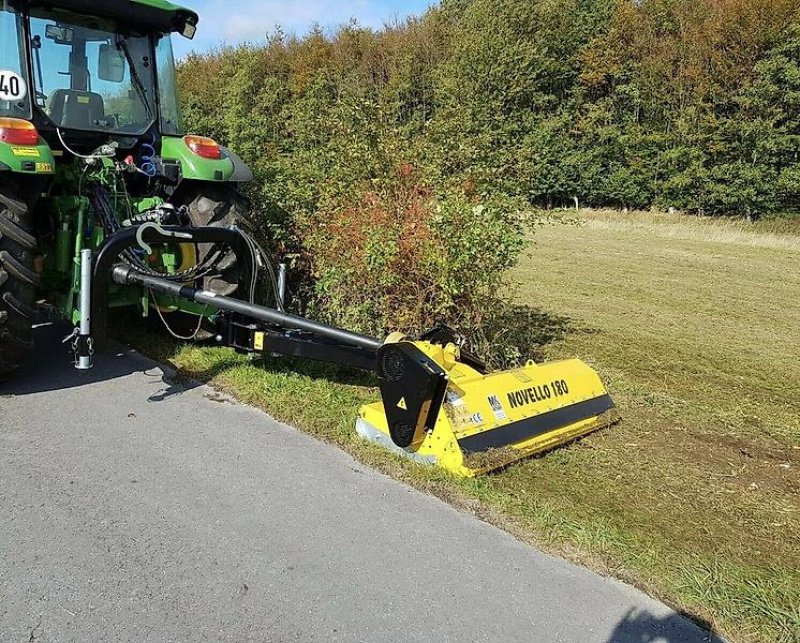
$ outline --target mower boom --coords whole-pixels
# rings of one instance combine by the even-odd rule
[[[149,227],[145,230],[128,229],[118,233],[101,248],[95,261],[92,291],[99,297],[91,303],[91,318],[103,322],[95,346],[105,346],[104,324],[106,317],[104,293],[108,291],[109,280],[119,286],[135,286],[166,297],[192,302],[215,309],[216,342],[244,352],[289,355],[350,365],[377,373],[382,401],[362,407],[356,429],[362,437],[418,462],[438,465],[459,476],[469,477],[492,471],[524,457],[540,453],[612,424],[618,419],[613,402],[596,373],[579,359],[538,365],[532,362],[516,370],[487,374],[476,360],[463,358],[456,343],[445,341],[412,341],[397,333],[382,341],[267,307],[144,273],[119,261],[121,255],[143,239],[152,244],[167,243],[178,234],[193,243],[217,242],[240,246],[244,233],[238,229]],[[256,268],[247,263],[246,256],[239,259],[247,272]]]

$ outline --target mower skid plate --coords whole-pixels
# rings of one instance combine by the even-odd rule
[[[526,457],[545,452],[615,423],[619,418],[612,399],[596,372],[581,360],[569,360],[544,364],[530,363],[523,368],[485,375],[460,362],[449,364],[443,359],[449,378],[447,392],[434,426],[421,442],[405,448],[396,445],[391,438],[382,402],[362,407],[356,429],[362,437],[421,463],[438,465],[459,476],[469,477],[489,472]],[[418,344],[419,348],[435,358],[435,349]]]

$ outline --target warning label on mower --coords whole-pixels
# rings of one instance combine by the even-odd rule
[[[512,408],[514,408],[547,400],[556,397],[566,396],[569,392],[569,386],[565,380],[557,380],[549,384],[535,386],[508,393],[508,401]]]
[[[462,397],[457,393],[451,389],[447,389],[446,396],[447,403],[456,406],[460,406],[464,405],[464,401]]]

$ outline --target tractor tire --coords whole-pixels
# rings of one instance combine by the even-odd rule
[[[249,221],[250,206],[248,200],[232,185],[211,185],[201,184],[191,189],[182,201],[188,206],[190,220],[194,226],[228,227],[235,225],[249,232],[250,228]],[[235,254],[229,253],[219,265],[217,274],[205,278],[203,288],[223,296],[231,296],[239,289],[240,271],[239,263]],[[202,261],[211,250],[213,244],[197,244],[197,261]]]
[[[33,270],[37,241],[32,232],[32,217],[27,203],[0,191],[0,381],[7,379],[24,363],[32,348],[32,327],[36,314],[35,305],[40,276]]]
[[[185,191],[172,202],[177,206],[187,206],[192,226],[226,227],[235,225],[248,232],[251,228],[248,219],[250,208],[249,201],[232,185],[195,184]],[[158,315],[154,320],[158,325],[165,324],[173,336],[185,340],[203,342],[214,337],[215,327],[206,320],[199,323],[197,317],[188,313],[177,311],[164,316]],[[203,279],[203,288],[223,296],[233,296],[239,291],[241,271],[237,257],[231,252],[219,265],[217,273]],[[196,262],[202,261],[212,249],[213,244],[198,244],[195,246]]]

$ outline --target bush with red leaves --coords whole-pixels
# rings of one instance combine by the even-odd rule
[[[316,294],[315,313],[342,326],[377,335],[396,330],[415,334],[441,320],[456,327],[472,339],[485,320],[501,304],[506,270],[516,262],[524,246],[524,221],[513,201],[497,199],[491,200],[472,194],[470,186],[439,194],[418,178],[410,165],[401,165],[392,179],[366,187],[349,202],[328,205],[304,222],[305,243],[311,257]]]

